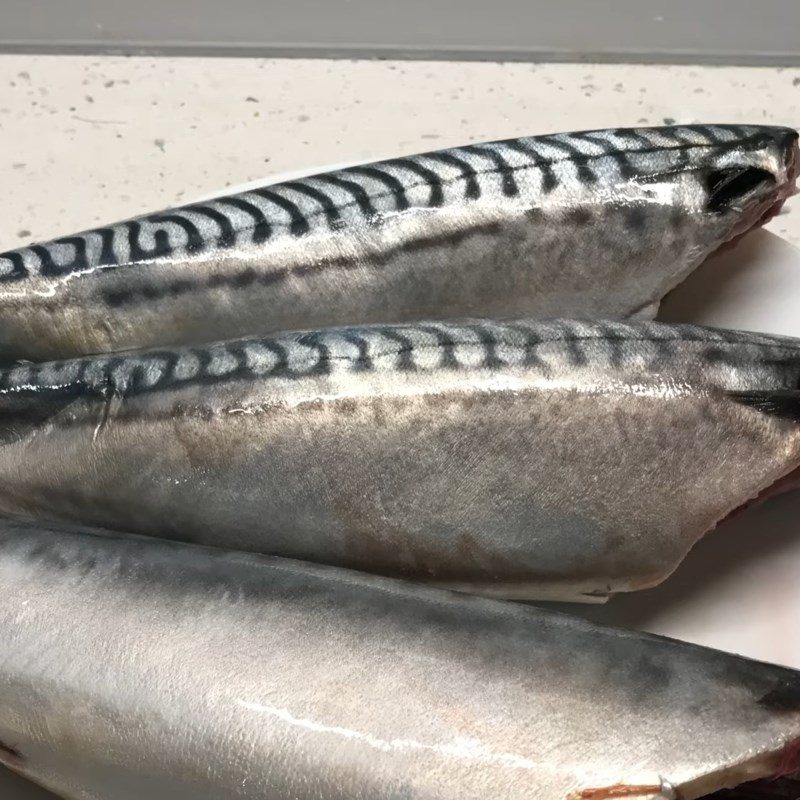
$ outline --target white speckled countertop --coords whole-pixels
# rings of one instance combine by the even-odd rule
[[[0,56],[0,250],[194,199],[232,185],[306,167],[398,155],[473,141],[581,128],[696,121],[763,122],[800,126],[800,69],[763,68],[560,65],[425,62],[26,56]],[[0,796],[5,800],[46,800],[49,796],[0,769]],[[791,213],[784,213],[770,223],[770,229],[800,246],[800,201]]]
[[[0,250],[191,200],[225,187],[304,167],[398,155],[473,141],[560,130],[672,122],[719,121],[800,124],[800,69],[699,67],[246,59],[33,56],[0,56]],[[800,215],[785,214],[772,223],[771,229],[800,244]]]

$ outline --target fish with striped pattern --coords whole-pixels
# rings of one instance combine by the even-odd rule
[[[657,584],[673,570],[698,538],[754,496],[787,487],[800,459],[800,339],[650,322],[506,321],[477,320],[327,329],[172,350],[162,349],[14,367],[0,372],[0,513],[83,524],[283,556],[429,582],[501,597],[591,600]]]
[[[540,609],[451,593],[328,567],[165,542],[6,524],[0,526],[0,642],[0,761],[71,800],[481,800],[755,800],[792,800],[799,784],[779,777],[800,768],[800,676],[796,671],[641,633],[615,630]]]
[[[683,280],[716,248],[767,220],[794,190],[798,133],[788,128],[740,125],[689,125],[567,133],[475,144],[346,169],[246,191],[0,254],[0,358],[39,361],[152,346],[180,346],[302,328],[463,317],[652,317],[663,295]]]

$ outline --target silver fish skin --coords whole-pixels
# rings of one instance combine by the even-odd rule
[[[624,798],[694,800],[718,789],[797,769],[800,734],[800,675],[795,671],[645,634],[607,629],[560,614],[322,566],[159,541],[10,525],[0,528],[0,641],[0,760],[71,800],[218,800],[223,797],[265,800],[585,800]]]
[[[697,539],[735,510],[800,466],[800,339],[650,322],[481,321],[335,329],[215,344],[206,348],[159,350],[18,367],[0,372],[0,513],[63,521],[314,561],[506,597],[589,600],[656,584],[673,571]]]
[[[790,128],[740,125],[695,125],[566,133],[477,144],[341,170],[153,214],[111,226],[0,254],[0,358],[39,361],[133,348],[186,345],[291,330],[340,325],[476,316],[610,318],[653,316],[660,300],[720,245],[764,221],[794,191],[798,134]]]

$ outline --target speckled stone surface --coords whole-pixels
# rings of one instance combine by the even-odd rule
[[[0,250],[195,199],[229,186],[304,167],[398,155],[473,141],[570,129],[701,121],[800,124],[800,69],[583,65],[249,59],[5,56],[0,57]],[[771,229],[800,244],[800,208],[773,221]]]

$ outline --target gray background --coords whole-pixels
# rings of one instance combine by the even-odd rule
[[[640,61],[752,64],[800,64],[800,2],[793,0],[477,0],[193,0],[0,0],[0,51],[152,53],[373,56],[545,60]]]

